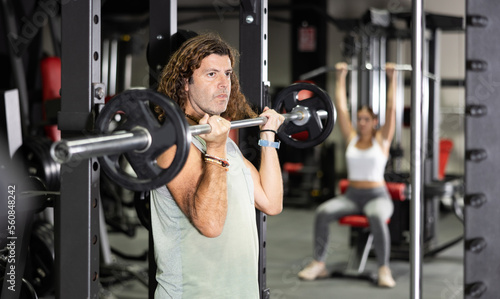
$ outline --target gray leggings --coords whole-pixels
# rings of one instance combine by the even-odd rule
[[[377,258],[378,264],[380,266],[389,264],[390,246],[390,235],[386,221],[391,217],[394,208],[392,200],[385,186],[371,189],[358,189],[349,187],[345,194],[331,199],[325,202],[318,207],[316,211],[314,247],[314,258],[318,261],[325,261],[329,242],[329,224],[339,219],[344,216],[350,215],[363,214],[367,216],[370,224],[370,229],[374,237],[374,247]]]

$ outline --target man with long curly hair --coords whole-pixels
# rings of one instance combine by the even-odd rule
[[[213,34],[203,34],[187,40],[170,58],[160,77],[158,90],[177,102],[184,112],[190,124],[210,124],[211,133],[194,136],[187,161],[180,173],[166,185],[151,192],[152,227],[155,247],[155,257],[158,267],[156,278],[159,283],[154,298],[259,298],[258,273],[258,237],[256,227],[255,207],[272,216],[282,211],[283,186],[275,139],[275,134],[285,118],[266,106],[261,116],[267,117],[267,121],[260,129],[261,158],[259,169],[243,157],[238,147],[228,136],[231,120],[256,116],[240,90],[238,79],[233,69],[238,57],[237,52],[218,36]],[[169,167],[176,149],[169,149],[156,160],[161,167]]]

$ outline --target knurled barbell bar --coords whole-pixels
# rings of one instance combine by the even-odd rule
[[[102,168],[111,179],[123,187],[134,191],[147,191],[161,186],[169,182],[182,168],[188,156],[192,135],[209,133],[211,129],[209,124],[189,126],[182,111],[175,102],[163,95],[151,90],[130,90],[116,96],[103,107],[96,121],[96,130],[102,135],[94,137],[60,141],[53,144],[51,148],[51,157],[59,163],[67,163],[98,156]],[[282,90],[276,98],[273,108],[285,116],[285,122],[278,132],[278,137],[286,144],[300,148],[311,147],[324,141],[332,131],[336,117],[336,112],[327,93],[315,85],[306,83],[296,83]],[[175,145],[177,149],[173,160],[168,168],[160,168],[156,163],[156,159],[161,153]],[[231,128],[244,128],[265,124],[268,118],[259,117],[251,119],[232,121]],[[165,112],[165,120],[161,124],[150,108],[151,104],[160,106]],[[302,90],[311,93],[307,98],[300,100],[298,95]],[[133,169],[133,173],[123,165],[124,158]],[[306,138],[303,133],[300,139],[295,137],[301,132],[305,132]]]

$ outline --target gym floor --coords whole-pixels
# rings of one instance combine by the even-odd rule
[[[385,298],[410,298],[410,263],[406,260],[391,260],[391,266],[393,275],[397,283],[396,287],[392,289],[382,289],[365,280],[341,278],[325,279],[309,282],[299,280],[296,275],[301,268],[311,260],[312,246],[312,226],[314,218],[314,208],[308,208],[286,207],[280,215],[268,217],[267,236],[267,286],[271,289],[271,299],[326,298],[368,298],[372,299]],[[463,240],[432,257],[423,259],[422,299],[438,299],[463,298]],[[349,228],[334,223],[331,230],[332,240],[327,264],[330,269],[342,269],[348,259],[349,249]],[[110,242],[113,248],[117,248],[133,255],[141,255],[147,248],[147,232],[141,227],[135,237],[131,239],[122,234],[110,233]],[[463,226],[452,212],[442,212],[439,220],[437,241],[438,246],[463,235]],[[147,298],[147,288],[136,280],[129,280],[114,284],[108,290],[113,294],[107,298],[131,299]],[[367,264],[367,270],[376,271],[376,263],[374,257],[370,257]],[[146,267],[144,262],[119,261],[135,267]]]

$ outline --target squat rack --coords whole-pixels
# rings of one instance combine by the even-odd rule
[[[500,291],[500,272],[497,267],[493,266],[500,258],[500,229],[498,225],[492,225],[493,219],[497,219],[500,209],[498,175],[500,171],[500,158],[497,153],[500,146],[500,133],[498,129],[500,122],[498,115],[500,108],[499,102],[500,92],[498,80],[500,73],[500,61],[498,56],[500,25],[500,21],[497,17],[500,13],[500,8],[496,1],[479,0],[481,1],[466,1],[467,28],[466,33],[466,59],[465,63],[466,73],[465,169],[465,211],[464,285],[464,298],[497,298]]]
[[[99,247],[99,203],[100,199],[99,178],[99,164],[95,158],[68,165],[61,165],[61,175],[60,200],[56,202],[54,207],[55,227],[55,257],[56,285],[55,290],[56,298],[97,298],[99,290]],[[63,138],[81,136],[92,130],[93,114],[96,105],[104,104],[104,98],[100,98],[101,80],[101,0],[89,0],[87,1],[65,1],[61,2],[62,26],[62,58],[61,95],[64,100],[61,101],[61,110],[58,117],[58,125]]]
[[[99,164],[95,158],[61,165],[61,199],[55,205],[56,298],[97,298],[99,290],[99,223]],[[58,125],[63,138],[78,137],[92,131],[95,112],[104,102],[105,87],[102,82],[101,67],[101,0],[61,1],[62,27],[62,94],[61,110],[58,117]],[[267,1],[242,0],[240,7],[240,76],[241,86],[250,101],[261,110],[268,104],[267,51]],[[165,54],[170,52],[169,37],[177,31],[177,0],[165,1],[150,0],[150,48],[148,54],[148,60],[151,70],[151,86],[155,83],[157,73],[166,62]],[[259,280],[261,298],[269,298],[270,294],[266,286],[266,258],[265,249],[266,227],[266,215],[258,211],[256,220],[258,228],[260,253],[259,258]],[[240,130],[240,146],[245,156],[255,164],[258,151],[256,143],[246,141],[252,134],[249,129]],[[169,22],[165,22],[165,14],[169,15]],[[150,287],[150,298],[155,289]]]

